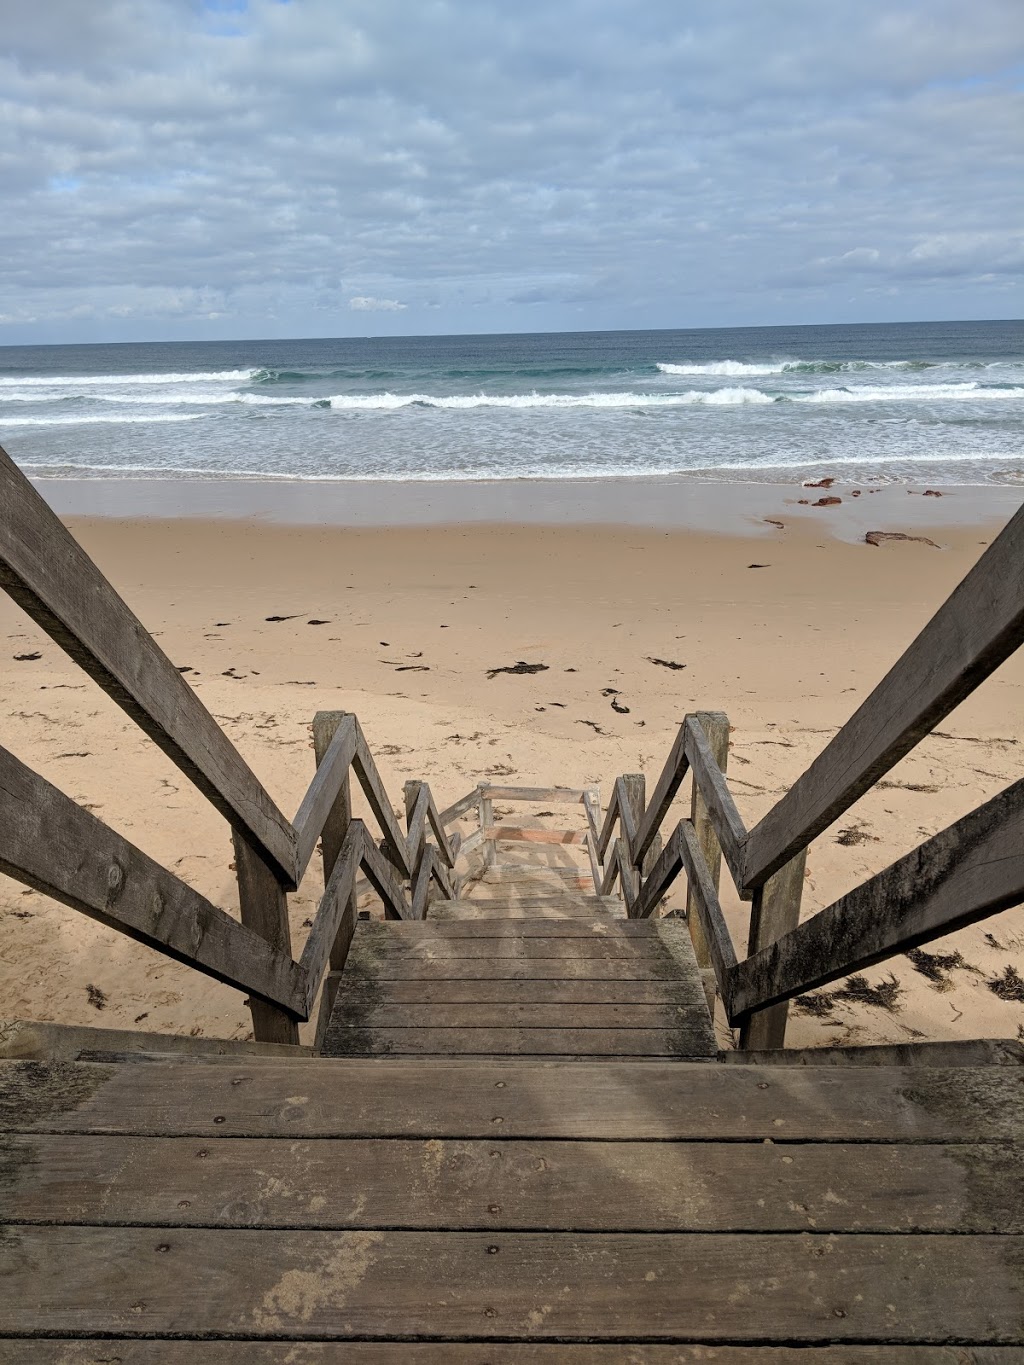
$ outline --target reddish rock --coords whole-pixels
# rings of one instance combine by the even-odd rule
[[[938,497],[944,496],[943,495],[942,491],[929,489],[924,491],[923,496]]]
[[[817,481],[806,481],[801,485],[806,488],[831,488],[835,481],[833,477],[827,477]]]
[[[822,507],[841,504],[841,498],[834,496],[829,496],[817,499],[811,506]]]

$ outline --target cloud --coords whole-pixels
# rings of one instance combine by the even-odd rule
[[[50,0],[46,5],[9,5],[0,42],[0,308],[0,340],[343,334],[359,326],[352,312],[377,311],[381,329],[442,332],[831,320],[837,318],[1020,315],[1024,12],[1019,0],[778,0],[769,6],[729,0],[696,9],[661,0],[638,7],[619,0],[442,1],[421,7],[404,0],[248,0],[248,4],[203,0]]]
[[[356,296],[349,299],[348,306],[352,311],[371,312],[397,312],[405,309],[407,305],[394,299],[380,298],[368,296]]]

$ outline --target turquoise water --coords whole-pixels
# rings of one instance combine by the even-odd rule
[[[637,477],[683,473],[729,480],[781,481],[823,472],[863,480],[950,483],[1024,483],[1024,322],[960,323],[487,336],[0,348],[0,441],[24,469],[39,477],[477,480]]]

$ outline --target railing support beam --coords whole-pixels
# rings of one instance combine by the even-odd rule
[[[286,892],[274,871],[242,834],[236,830],[233,835],[240,910],[242,923],[268,942],[274,948],[291,958],[291,943]],[[249,1002],[255,1041],[260,1042],[299,1044],[298,1022],[294,1016],[264,1000],[250,995]]]
[[[774,943],[798,926],[806,862],[805,849],[777,872],[761,887],[755,891],[752,905],[747,953],[749,957]],[[739,1047],[744,1050],[766,1050],[784,1048],[789,1006],[787,1002],[782,1002],[747,1016],[740,1029]]]

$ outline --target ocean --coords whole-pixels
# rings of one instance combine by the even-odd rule
[[[909,481],[949,484],[1024,484],[1024,322],[983,322],[406,338],[75,345],[0,348],[0,442],[27,473],[40,478],[69,478],[447,481],[694,476],[727,481],[788,482],[814,475],[878,482]]]

